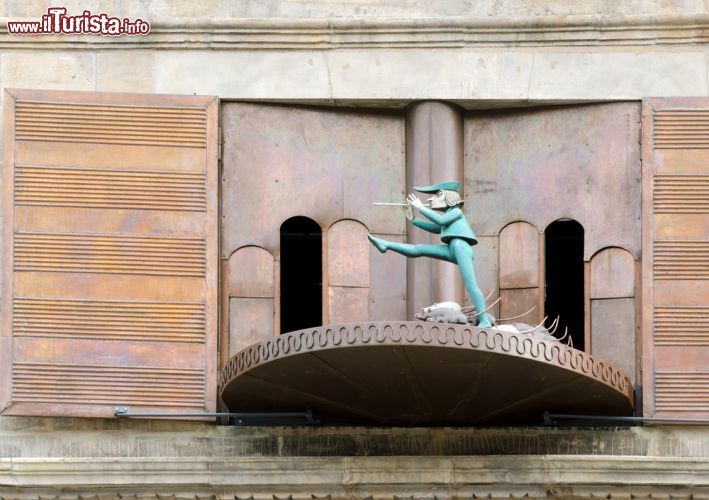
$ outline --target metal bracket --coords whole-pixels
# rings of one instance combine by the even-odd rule
[[[159,418],[170,417],[199,418],[197,417],[208,418],[224,417],[229,418],[230,424],[243,426],[250,425],[298,425],[291,419],[304,419],[306,425],[313,426],[319,424],[311,410],[304,412],[281,412],[259,413],[236,413],[232,412],[202,413],[187,412],[179,413],[165,413],[157,412],[135,413],[131,412],[130,407],[124,406],[114,406],[114,416],[125,418]]]
[[[129,407],[120,406],[116,406],[115,408],[114,406],[114,416],[120,417],[121,416],[129,416]]]
[[[543,413],[544,425],[559,425],[557,420],[580,421],[591,421],[595,423],[610,423],[614,425],[629,425],[647,423],[676,423],[699,424],[705,425],[709,424],[709,419],[691,418],[659,417],[612,416],[604,415],[585,415],[563,414],[556,414],[546,411]]]

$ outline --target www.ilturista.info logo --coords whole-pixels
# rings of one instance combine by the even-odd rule
[[[111,17],[104,13],[94,14],[85,9],[81,15],[73,16],[68,16],[66,7],[52,7],[47,10],[47,14],[43,15],[39,21],[7,21],[8,34],[29,35],[60,34],[87,34],[109,36],[134,35],[147,35],[150,31],[150,23],[141,19],[132,20],[125,18]]]

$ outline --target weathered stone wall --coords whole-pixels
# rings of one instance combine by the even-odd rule
[[[137,419],[105,419],[1,417],[0,422],[0,458],[18,459],[41,458],[138,458],[161,457],[190,458],[237,458],[261,456],[278,457],[387,456],[536,455],[571,455],[709,459],[709,433],[701,426],[580,428],[573,427],[463,428],[283,427],[219,426],[208,423]]]
[[[49,419],[4,417],[0,421],[0,498],[126,498],[308,498],[490,498],[528,497],[539,498],[625,498],[638,497],[709,498],[709,434],[701,427],[641,428],[577,428],[435,429],[216,427],[208,424],[126,420]]]
[[[228,0],[206,0],[200,3],[187,0],[154,0],[149,2],[125,1],[116,2],[97,0],[67,0],[60,3],[71,12],[89,8],[93,11],[128,17],[139,17],[153,21],[183,21],[197,18],[210,20],[228,18],[363,18],[386,17],[488,17],[494,19],[536,16],[543,17],[555,17],[577,15],[649,15],[664,14],[681,15],[706,13],[708,9],[706,2],[693,0],[632,0],[621,2],[602,0],[496,0],[445,0],[437,2],[429,2],[425,0],[320,0],[246,0],[235,2]],[[46,0],[29,0],[21,1],[6,0],[0,4],[0,16],[15,17],[34,17],[39,12],[57,4]]]
[[[148,37],[35,36],[28,37],[0,34],[2,86],[82,90],[213,94],[232,99],[252,99],[382,104],[371,100],[404,103],[414,99],[453,99],[469,107],[492,105],[487,100],[520,103],[535,101],[637,99],[651,95],[707,95],[707,55],[703,46],[709,27],[709,8],[703,1],[655,0],[626,2],[588,1],[449,1],[432,4],[419,0],[406,2],[300,1],[191,2],[65,2],[70,14],[86,10],[148,20],[154,29]],[[8,2],[0,6],[0,15],[8,19],[38,19],[51,1]]]

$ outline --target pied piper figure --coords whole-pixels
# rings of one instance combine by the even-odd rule
[[[388,241],[368,235],[369,240],[381,253],[391,250],[411,258],[424,256],[457,264],[463,279],[465,287],[477,311],[481,313],[478,318],[478,327],[492,327],[491,317],[485,311],[485,299],[477,284],[473,265],[474,255],[473,246],[477,244],[477,239],[461,208],[463,202],[460,196],[460,182],[445,182],[439,184],[423,187],[414,187],[415,192],[434,193],[427,201],[429,208],[412,192],[408,197],[405,213],[415,226],[435,234],[439,234],[443,244],[408,244]],[[427,220],[413,216],[412,207],[416,208]]]

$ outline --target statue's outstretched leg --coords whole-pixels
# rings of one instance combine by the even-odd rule
[[[465,287],[474,305],[476,310],[480,313],[478,317],[478,326],[482,328],[488,328],[492,326],[491,320],[488,314],[482,311],[486,310],[485,299],[477,284],[474,269],[474,252],[472,246],[467,242],[461,239],[455,238],[449,242],[450,251],[454,258],[458,266],[464,282]]]
[[[367,236],[370,242],[382,253],[386,252],[388,248],[389,242],[380,238],[377,238],[370,234],[367,235]]]
[[[426,244],[419,244],[415,245],[388,241],[370,235],[367,237],[380,252],[391,250],[411,258],[415,258],[424,256],[457,264],[463,279],[465,287],[477,311],[485,311],[485,299],[476,282],[473,262],[474,252],[470,244],[463,239],[453,238],[448,245]],[[478,326],[485,328],[491,327],[492,323],[488,313],[482,312],[479,316]]]
[[[373,236],[369,233],[368,238],[377,249],[382,253],[388,250],[391,250],[411,258],[424,257],[428,257],[449,262],[455,262],[448,245],[442,244],[409,244],[387,241]]]

